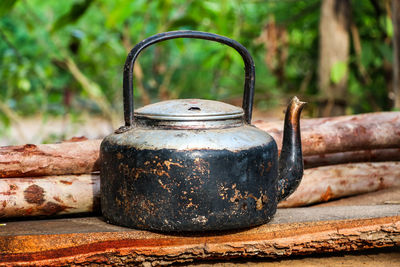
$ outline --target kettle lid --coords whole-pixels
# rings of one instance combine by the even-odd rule
[[[242,118],[244,115],[243,109],[239,107],[218,101],[198,99],[178,99],[174,100],[164,101],[148,105],[138,109],[134,113],[136,118],[140,118],[156,120],[181,121],[200,121],[221,120]]]

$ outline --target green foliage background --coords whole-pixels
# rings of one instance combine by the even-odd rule
[[[38,113],[43,115],[80,114],[82,110],[94,113],[104,113],[106,108],[116,112],[122,112],[122,68],[128,52],[126,45],[132,47],[144,38],[163,31],[188,29],[212,32],[235,39],[247,47],[255,59],[257,72],[256,87],[256,106],[261,109],[271,108],[282,99],[294,94],[300,95],[311,103],[308,108],[312,114],[318,97],[317,79],[318,61],[318,28],[320,12],[320,0],[301,1],[225,0],[220,1],[168,0],[163,1],[99,0],[53,1],[30,0],[3,0],[0,9],[0,102],[22,117]],[[179,39],[162,43],[145,51],[139,58],[143,71],[143,86],[153,102],[159,98],[161,86],[166,86],[169,98],[189,98],[224,99],[241,96],[244,76],[241,58],[235,51],[222,45],[200,40]],[[332,81],[339,79],[344,72],[349,71],[349,113],[355,113],[390,109],[389,91],[392,56],[391,39],[393,31],[389,17],[383,6],[379,13],[369,0],[352,1],[352,18],[360,33],[362,52],[360,61],[352,47],[348,70],[337,66],[332,74]],[[279,76],[268,68],[264,59],[266,51],[264,44],[255,41],[272,17],[277,24],[285,28],[288,34],[287,56]],[[68,59],[72,60],[91,84],[85,87],[66,66]],[[2,111],[0,119],[4,126],[10,125],[10,117]],[[144,96],[137,89],[135,93],[136,103],[143,103]]]

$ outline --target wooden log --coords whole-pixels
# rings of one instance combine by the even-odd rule
[[[392,187],[376,191],[349,197],[343,198],[336,200],[313,205],[313,207],[341,206],[364,205],[383,205],[400,204],[400,187]]]
[[[95,212],[99,211],[99,197],[100,183],[98,174],[88,174],[84,175],[46,176],[45,177],[23,178],[12,178],[0,179],[0,218],[11,217],[42,216],[51,216],[65,214]]]
[[[357,150],[391,148],[400,148],[400,112],[383,112],[379,113],[372,113],[359,115],[312,119],[301,119],[301,128],[303,155],[316,155]],[[279,150],[282,143],[282,136],[283,122],[267,122],[258,120],[254,122],[255,126],[270,133],[277,142]]]
[[[400,161],[400,148],[387,148],[385,149],[362,150],[356,151],[350,151],[334,153],[330,153],[317,155],[310,155],[304,157],[304,168],[315,168],[315,167],[332,165],[348,163],[367,162],[372,162],[395,161]]]
[[[305,170],[303,178],[299,186],[294,193],[285,200],[279,203],[279,207],[291,207],[304,206],[316,203],[325,202],[342,197],[349,196],[376,191],[382,189],[396,186],[400,186],[400,162],[380,162],[378,163],[356,163],[331,166],[327,166],[310,169]]]
[[[322,253],[326,254],[348,251],[355,251],[373,248],[394,247],[400,245],[400,205],[387,206],[308,208],[288,209],[278,210],[273,220],[268,224],[245,230],[213,233],[179,234],[172,235],[142,231],[110,225],[98,217],[32,221],[9,222],[4,226],[0,226],[0,266],[31,265],[39,266],[84,265],[96,264],[101,265],[119,265],[138,264],[149,266],[188,262],[209,259],[252,258],[280,258],[297,255],[306,255]]]
[[[27,177],[51,175],[77,174],[88,173],[99,170],[98,159],[101,140],[85,140],[87,141],[67,142],[56,144],[51,144],[35,145],[29,144],[21,146],[12,146],[0,147],[0,177]]]
[[[303,155],[325,155],[329,153],[345,152],[355,150],[394,148],[400,148],[400,112],[383,112],[359,115],[314,119],[303,119],[301,122],[303,150]],[[55,144],[0,147],[0,177],[26,177],[50,175],[77,174],[88,173],[99,170],[98,158],[101,140],[88,140],[86,141]],[[270,133],[275,138],[280,148],[282,141],[282,122],[275,122],[255,121],[254,125]]]

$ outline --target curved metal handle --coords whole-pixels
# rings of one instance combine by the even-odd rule
[[[150,45],[166,40],[178,38],[192,38],[203,39],[218,42],[229,46],[233,48],[242,56],[245,66],[245,79],[243,101],[242,106],[244,110],[246,123],[251,123],[253,101],[254,97],[255,71],[254,62],[250,54],[245,47],[236,41],[226,37],[211,33],[196,31],[171,31],[169,32],[161,33],[150,37],[137,44],[129,53],[124,66],[123,81],[123,91],[124,113],[125,126],[129,127],[133,125],[134,117],[133,88],[133,71],[134,63],[140,52]]]

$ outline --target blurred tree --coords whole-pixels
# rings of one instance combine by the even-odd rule
[[[323,116],[341,115],[345,114],[347,94],[348,74],[348,65],[350,46],[349,28],[350,22],[350,4],[349,0],[323,0],[321,7],[321,17],[319,27],[320,42],[319,51],[319,68],[318,72],[319,78],[319,86],[321,93],[320,106],[320,115]]]
[[[394,28],[393,45],[394,54],[393,67],[393,89],[394,107],[400,110],[400,0],[392,0],[392,19]]]

